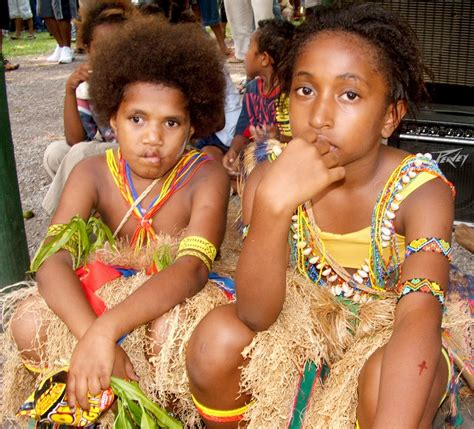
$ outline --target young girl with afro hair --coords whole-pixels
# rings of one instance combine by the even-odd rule
[[[197,296],[206,284],[211,267],[224,235],[230,183],[222,166],[201,152],[187,148],[190,138],[208,135],[221,127],[225,83],[221,61],[214,42],[195,24],[171,25],[154,17],[135,15],[116,33],[97,42],[92,60],[93,72],[89,80],[92,103],[101,123],[111,125],[120,148],[81,161],[71,173],[41,249],[32,264],[38,283],[20,296],[31,295],[15,305],[13,297],[8,302],[13,315],[6,327],[16,343],[22,359],[31,370],[42,371],[47,367],[51,369],[61,361],[70,361],[67,389],[68,404],[88,409],[87,393],[96,394],[109,386],[111,375],[129,379],[141,378],[143,389],[155,398],[166,383],[166,377],[153,372],[160,364],[153,365],[162,344],[168,341],[164,314],[182,304],[176,328],[184,329],[186,308],[184,301]],[[124,263],[119,244],[114,245],[110,231],[128,247],[129,260],[144,261],[136,274],[128,280],[130,263]],[[110,242],[102,256],[89,257],[101,237]],[[10,393],[9,402],[21,396],[21,383],[12,383],[9,388],[18,390],[16,396],[4,385],[4,395]],[[171,365],[180,353],[172,353],[162,365]],[[114,281],[121,281],[121,287],[110,288]],[[107,254],[112,254],[113,264],[106,263]],[[184,363],[179,377],[185,376]],[[174,346],[170,339],[166,350]],[[101,277],[99,285],[92,280]],[[17,374],[25,370],[17,366]],[[63,337],[56,337],[62,328]]]

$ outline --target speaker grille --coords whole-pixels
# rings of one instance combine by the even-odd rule
[[[423,1],[403,0],[384,0],[371,2],[381,4],[405,18],[418,36],[423,54],[425,64],[432,70],[434,83],[474,86],[474,1],[468,0],[427,0]],[[338,3],[348,3],[346,0]],[[431,81],[427,75],[426,80]]]

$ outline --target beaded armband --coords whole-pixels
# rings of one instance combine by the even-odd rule
[[[404,296],[409,294],[413,292],[421,292],[431,294],[439,301],[442,306],[444,303],[444,293],[441,287],[438,283],[425,278],[414,278],[399,284],[398,288],[399,294],[399,300]]]
[[[422,237],[412,241],[407,245],[405,259],[412,254],[420,252],[431,252],[438,253],[444,255],[451,263],[451,254],[452,248],[450,244],[446,241],[442,239],[434,237]]]
[[[211,242],[204,238],[199,236],[190,236],[184,238],[180,243],[177,254],[177,258],[184,256],[192,256],[196,257],[202,261],[210,271],[213,262],[216,256],[217,252],[216,248]]]

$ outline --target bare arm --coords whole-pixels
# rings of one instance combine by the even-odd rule
[[[374,424],[374,428],[396,427],[405,428],[417,428],[423,415],[436,373],[440,356],[441,344],[441,307],[435,297],[426,293],[411,293],[400,300],[396,310],[394,329],[392,336],[386,347],[383,355],[379,397]],[[436,179],[427,183],[408,198],[403,205],[402,219],[407,243],[421,237],[438,237],[450,242],[453,217],[453,200],[449,189],[441,180]],[[403,264],[402,282],[414,278],[427,278],[440,284],[443,288],[447,287],[449,266],[447,258],[440,254],[429,252],[421,252],[409,256]]]
[[[77,143],[84,141],[86,137],[86,133],[83,127],[77,105],[76,90],[80,83],[88,80],[90,72],[90,67],[88,63],[84,63],[79,66],[69,77],[66,82],[64,106],[64,130],[67,143],[71,146]]]
[[[63,320],[74,335],[78,338],[82,336],[96,317],[82,290],[80,283],[73,269],[71,254],[65,250],[61,250],[47,259],[38,270],[37,277],[39,291],[50,308]],[[79,164],[72,172],[66,184],[58,207],[52,219],[52,224],[68,223],[76,214],[86,220],[89,216],[97,198],[97,190],[91,178],[93,175],[91,171],[96,164],[88,161]],[[81,198],[76,197],[81,194]]]
[[[343,178],[345,169],[337,167],[338,161],[337,156],[329,151],[327,144],[316,143],[316,135],[308,134],[290,142],[279,158],[266,169],[260,182],[256,186],[251,181],[245,192],[256,192],[253,199],[244,194],[244,203],[253,205],[249,233],[245,241],[238,265],[236,275],[238,316],[249,328],[255,331],[265,330],[276,320],[282,308],[285,296],[288,255],[287,241],[291,216],[298,205],[308,200],[334,182]],[[244,206],[244,216],[248,218],[248,211]]]

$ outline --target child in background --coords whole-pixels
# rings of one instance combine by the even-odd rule
[[[424,69],[414,33],[399,17],[373,2],[320,10],[297,29],[289,54],[282,91],[288,91],[291,128],[294,138],[284,149],[276,142],[268,142],[271,161],[258,164],[246,183],[243,199],[243,221],[251,225],[238,263],[236,276],[237,302],[210,311],[197,327],[187,348],[187,368],[195,404],[208,428],[238,427],[241,419],[249,421],[249,427],[309,427],[313,428],[344,427],[379,428],[409,428],[430,427],[441,401],[445,400],[452,367],[441,341],[441,323],[448,280],[454,191],[429,154],[412,155],[381,144],[397,127],[411,103],[419,103],[425,92],[423,80]],[[286,274],[289,260],[295,267],[296,274]]]
[[[224,127],[212,135],[199,139],[194,142],[194,146],[221,162],[224,156],[227,152],[232,142],[236,126],[241,110],[241,98],[239,93],[236,88],[225,65],[224,68],[224,72],[226,80],[226,89],[224,109],[225,123]]]
[[[54,357],[44,355],[57,338],[44,335],[49,324],[64,323],[77,340],[70,364],[67,394],[71,405],[79,404],[83,409],[88,409],[87,395],[108,388],[111,374],[121,377],[136,379],[136,374],[128,355],[119,344],[124,336],[142,335],[142,353],[150,337],[158,338],[159,317],[201,290],[207,281],[209,271],[224,234],[230,182],[221,164],[198,151],[186,149],[189,139],[213,133],[223,108],[225,82],[221,62],[213,42],[194,24],[170,25],[155,18],[137,15],[96,46],[91,65],[94,71],[89,80],[92,100],[101,123],[110,122],[120,148],[81,161],[71,173],[52,221],[43,249],[47,248],[49,240],[61,239],[61,248],[44,260],[37,273],[38,289],[44,301],[32,291],[33,297],[19,306],[8,326],[23,358],[33,370]],[[138,281],[137,289],[120,302],[112,302],[112,308],[98,310],[98,296],[79,280],[75,270],[85,248],[79,246],[91,233],[75,234],[74,227],[87,221],[92,213],[97,213],[101,220],[94,220],[96,237],[108,230],[101,221],[114,231],[117,237],[129,242],[136,257],[157,246],[163,234],[182,238],[175,261],[161,269],[154,263],[152,267],[157,273]],[[164,381],[154,378],[148,356],[139,362],[142,376],[153,386]],[[89,279],[96,264],[85,265],[82,275]],[[150,322],[149,331],[141,331],[141,327]],[[136,354],[138,347],[131,347],[129,351]],[[147,347],[149,353],[156,349]],[[69,338],[68,347],[74,340]]]
[[[110,33],[117,30],[122,24],[134,14],[135,9],[128,0],[90,0],[81,6],[83,40],[89,57],[87,62],[80,65],[69,77],[66,82],[64,106],[64,128],[66,140],[56,141],[49,144],[44,154],[43,161],[44,168],[53,180],[43,201],[42,206],[51,216],[55,211],[67,179],[72,170],[82,159],[103,153],[108,149],[117,147],[114,134],[108,124],[99,124],[90,102],[88,81],[92,73],[90,60],[94,53],[96,43]]]
[[[239,163],[239,154],[252,137],[252,131],[274,134],[277,123],[276,118],[276,109],[280,95],[280,89],[276,71],[284,58],[284,54],[293,34],[294,28],[289,22],[278,20],[265,20],[259,22],[259,27],[252,36],[249,49],[245,57],[245,66],[247,78],[252,80],[247,84],[243,99],[242,108],[231,145],[223,160],[223,165],[231,176],[237,175]]]

